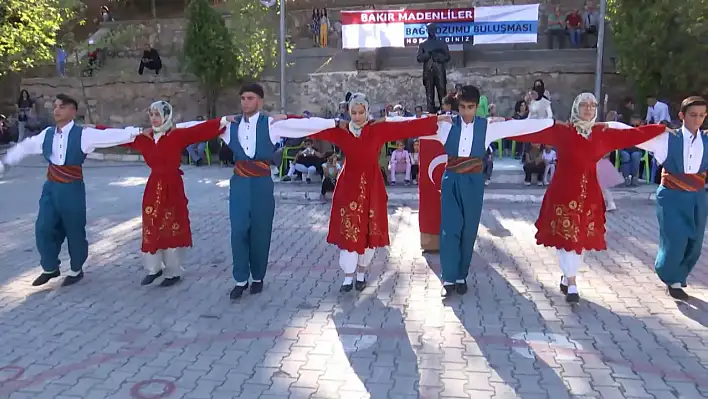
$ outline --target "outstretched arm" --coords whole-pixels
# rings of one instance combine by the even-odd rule
[[[25,158],[31,155],[38,155],[42,154],[42,147],[46,133],[49,128],[45,128],[42,132],[35,136],[26,139],[20,142],[16,145],[8,150],[2,161],[3,164],[8,165],[14,165],[20,162]]]
[[[567,125],[556,122],[553,125],[537,132],[533,133],[507,137],[508,138],[515,141],[529,143],[535,143],[547,145],[556,145],[558,135],[566,133],[565,129],[569,129]],[[513,122],[535,122],[532,124],[526,126],[539,126],[535,124],[545,120],[541,120],[526,119]],[[504,122],[496,122],[499,123],[506,123]],[[494,125],[491,122],[490,125]]]
[[[653,154],[655,161],[659,164],[663,164],[668,155],[668,141],[670,132],[665,132],[647,141],[634,145],[637,147],[647,151]],[[624,130],[629,130],[634,129],[630,126],[619,122],[607,122],[607,127],[611,129]]]
[[[223,133],[227,124],[225,118],[218,118],[205,121],[188,122],[184,123],[176,124],[176,129],[172,134],[176,135],[182,146],[186,147],[192,144],[208,141],[217,137]]]
[[[596,127],[599,138],[599,151],[606,153],[616,150],[635,146],[648,141],[670,130],[663,125],[659,124],[648,125],[635,128],[626,128],[622,126],[618,128],[617,124],[624,125],[618,122],[609,122],[603,127]]]
[[[273,122],[270,126],[270,135],[278,140],[281,138],[300,138],[312,135],[335,127],[335,119],[327,119],[315,117],[309,118],[289,118],[287,119]]]
[[[518,139],[521,137],[543,131],[554,126],[554,119],[525,119],[523,120],[511,120],[500,122],[488,122],[486,136],[485,148],[494,142],[500,139],[511,138],[517,141],[526,141]],[[545,133],[542,135],[536,135],[532,142],[543,144],[552,144],[553,135],[549,133]],[[545,142],[546,139],[550,142]]]
[[[142,133],[140,128],[135,127],[115,128],[95,127],[97,128],[84,127],[82,131],[81,142],[81,149],[86,154],[91,153],[100,148],[108,148],[131,143]]]
[[[407,119],[409,118],[386,118],[385,122],[370,125],[374,133],[375,139],[383,143],[417,137],[435,135],[438,129],[437,116],[427,116],[429,117]]]

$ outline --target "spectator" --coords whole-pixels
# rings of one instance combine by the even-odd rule
[[[483,173],[485,180],[485,186],[490,184],[493,168],[494,148],[490,145],[487,149],[485,155],[483,159]]]
[[[88,64],[82,71],[82,76],[89,77],[93,76],[94,69],[98,66],[98,54],[100,50],[96,49],[88,52],[87,55]]]
[[[671,121],[668,105],[662,102],[658,101],[656,97],[652,95],[647,96],[647,106],[648,104],[647,114],[645,120],[647,124],[653,124],[660,123],[663,121]]]
[[[461,92],[463,87],[463,85],[459,83],[454,85],[454,93],[456,98],[458,97]]]
[[[324,7],[321,12],[319,21],[320,23],[320,47],[325,48],[328,46],[328,31],[330,26],[330,22],[327,15],[327,11]]]
[[[635,110],[635,106],[634,101],[632,97],[626,97],[622,102],[622,103],[618,108],[618,121],[619,121],[625,124],[631,124],[631,120]]]
[[[421,106],[416,106],[414,109],[414,116],[417,118],[421,118],[423,115],[423,107]]]
[[[514,114],[511,119],[520,120],[525,119],[527,118],[529,114],[527,102],[524,100],[520,100],[516,102],[515,107]]]
[[[416,138],[413,143],[411,155],[411,178],[414,184],[418,184],[418,179],[420,159],[420,141]]]
[[[536,79],[533,84],[532,89],[538,88],[542,89],[543,94],[549,101],[551,96],[549,91],[545,88],[545,84],[543,80],[541,79]]]
[[[442,108],[440,112],[442,114],[451,114],[456,113],[458,108],[457,101],[453,96],[448,96],[443,99],[443,101]]]
[[[477,110],[476,116],[482,118],[487,118],[489,115],[489,104],[488,99],[486,95],[481,95]]]
[[[497,116],[496,109],[496,105],[492,103],[493,104],[489,104],[488,109],[488,117],[495,117]]]
[[[291,181],[296,171],[297,172],[305,174],[307,183],[309,184],[321,165],[325,159],[322,155],[313,148],[313,140],[309,138],[305,138],[303,142],[303,150],[298,153],[291,165],[287,176],[283,177],[282,181],[286,182]]]
[[[337,118],[341,120],[345,120],[347,121],[351,120],[348,109],[348,103],[349,102],[345,101],[339,104],[339,113],[337,114]]]
[[[585,6],[585,10],[583,14],[583,24],[585,32],[585,40],[588,47],[597,48],[597,41],[598,29],[600,18],[600,13],[594,6],[591,2],[587,2]],[[594,45],[590,40],[592,35],[594,38]]]
[[[0,114],[0,144],[6,144],[10,143],[11,139],[9,129],[6,125],[7,121],[6,115]]]
[[[569,37],[572,46],[576,48],[580,46],[581,37],[582,25],[583,20],[577,8],[567,15],[565,19],[566,27]]]
[[[310,26],[314,45],[319,48],[320,42],[320,14],[319,9],[313,8],[312,14],[311,25]]]
[[[338,162],[338,154],[331,152],[325,154],[327,162],[322,164],[323,176],[322,180],[321,195],[321,200],[326,201],[326,193],[334,191],[336,185],[336,181],[339,174],[341,170],[341,166]]]
[[[138,74],[142,75],[145,68],[152,70],[154,70],[157,76],[162,68],[162,64],[161,59],[157,50],[153,48],[150,44],[146,44],[144,52],[140,62]]]
[[[553,119],[553,114],[550,101],[545,95],[545,90],[544,86],[535,86],[530,95],[529,112],[528,119]]]
[[[60,78],[65,76],[65,68],[67,57],[67,53],[61,46],[57,46],[56,62],[56,66],[57,74]]]
[[[412,164],[410,154],[405,148],[405,144],[403,140],[400,140],[396,142],[397,147],[391,154],[388,168],[390,173],[390,185],[396,185],[396,173],[405,173],[404,180],[405,185],[410,185],[411,178]]]
[[[545,170],[545,165],[540,145],[536,143],[532,143],[528,151],[524,152],[523,164],[523,168],[525,175],[525,185],[527,186],[531,185],[533,175],[536,174],[536,181],[539,186],[543,186],[543,174]]]
[[[557,156],[555,151],[552,146],[546,144],[542,157],[543,157],[544,165],[543,184],[548,185],[551,181],[553,177],[555,171],[556,163]]]
[[[223,167],[227,167],[234,164],[234,155],[232,151],[226,143],[221,142],[218,155],[220,161]],[[281,155],[282,157],[282,152]]]
[[[555,41],[558,45],[558,49],[564,48],[565,34],[565,20],[560,11],[560,6],[556,5],[553,12],[548,14],[548,26],[547,30],[548,42],[548,48],[553,50]]]
[[[205,153],[207,142],[199,142],[201,143],[196,143],[189,145],[186,149],[191,159],[195,166],[199,167],[203,165],[203,160],[205,157]],[[203,121],[204,119],[201,115],[196,118],[197,121]]]
[[[104,22],[110,22],[114,21],[114,20],[107,6],[103,5],[102,7],[101,5],[101,21]]]
[[[29,119],[31,113],[36,103],[31,99],[29,94],[27,90],[21,90],[20,95],[17,102],[18,112],[18,142],[21,142],[26,136],[26,125]]]

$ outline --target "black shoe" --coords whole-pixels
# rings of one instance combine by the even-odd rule
[[[250,289],[250,293],[253,294],[257,294],[263,291],[263,282],[261,281],[259,282],[252,282]]]
[[[285,177],[281,178],[281,182],[288,182],[292,180],[293,179],[289,176],[283,176]]]
[[[306,178],[306,183],[309,184],[311,183],[311,179],[310,178]]]
[[[565,277],[561,277],[561,282],[559,285],[560,291],[565,295],[569,294],[568,293],[568,286],[563,284],[563,278]]]
[[[162,276],[162,271],[157,272],[159,273],[153,274],[149,274],[142,279],[141,284],[142,286],[149,285],[154,282],[154,280]]]
[[[456,283],[455,286],[455,290],[457,293],[458,294],[462,295],[466,294],[468,290],[468,286],[466,281],[462,283]]]
[[[364,290],[366,286],[366,280],[361,281],[357,280],[355,282],[354,288],[357,289],[355,290],[360,292]]]
[[[578,303],[579,301],[579,294],[577,293],[568,293],[566,296],[566,302],[569,303]]]
[[[181,277],[180,276],[176,276],[176,277],[169,278],[165,278],[159,285],[161,287],[169,287],[174,285],[181,281]]]
[[[230,299],[235,300],[239,299],[242,297],[243,293],[249,286],[248,282],[247,284],[242,286],[238,285],[235,286],[232,290],[230,294]]]
[[[447,298],[451,296],[452,296],[455,291],[455,285],[453,284],[449,284],[447,285],[443,285],[442,289],[441,290],[441,295],[443,298]]]
[[[352,291],[353,287],[353,283],[349,283],[351,284],[342,284],[339,291],[344,293]]]
[[[74,276],[67,276],[64,280],[61,285],[65,287],[66,286],[70,286],[77,283],[83,279],[84,275],[83,271],[80,271],[78,275]]]
[[[43,273],[33,281],[32,286],[40,286],[45,284],[51,280],[52,279],[60,276],[61,274],[59,269],[57,268],[56,270],[50,273]]]
[[[681,288],[676,288],[668,287],[668,293],[672,298],[680,300],[687,300],[689,299],[689,295]]]

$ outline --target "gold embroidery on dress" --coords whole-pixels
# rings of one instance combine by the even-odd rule
[[[372,236],[382,235],[375,218],[376,214],[370,201],[369,205],[368,218],[366,216],[364,206],[367,196],[367,182],[364,173],[361,174],[359,188],[359,194],[356,201],[351,201],[347,207],[341,207],[339,211],[341,218],[340,232],[345,239],[357,243],[359,238],[359,234],[364,227],[368,228],[368,233]],[[362,225],[366,222],[366,226]]]
[[[575,200],[569,201],[567,205],[556,205],[554,211],[556,218],[550,222],[552,234],[561,236],[565,240],[578,243],[581,229],[587,230],[587,235],[591,236],[595,234],[595,227],[592,221],[586,226],[581,226],[585,220],[592,220],[592,209],[588,209],[587,214],[584,209],[587,196],[587,187],[588,179],[586,174],[582,174],[580,181],[580,196]]]

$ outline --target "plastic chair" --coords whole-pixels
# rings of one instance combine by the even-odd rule
[[[294,155],[287,155],[293,150],[299,150],[302,148],[302,144],[297,146],[284,146],[282,153],[282,159],[279,172],[279,177],[283,177],[288,172],[284,170],[286,167],[289,168],[289,161],[294,161],[296,155],[298,151],[294,151]]]
[[[205,155],[207,162],[208,165],[211,165],[211,154],[210,149],[208,143],[205,147]],[[190,155],[188,151],[188,160],[189,164],[193,164],[193,161],[191,157],[191,153]]]
[[[644,154],[640,160],[640,162],[644,162],[644,170],[645,180],[647,184],[652,183],[653,179],[653,171],[652,173],[653,168],[650,162],[649,155],[649,151],[644,151]],[[620,150],[615,150],[615,166],[618,170],[620,168],[621,162]]]

